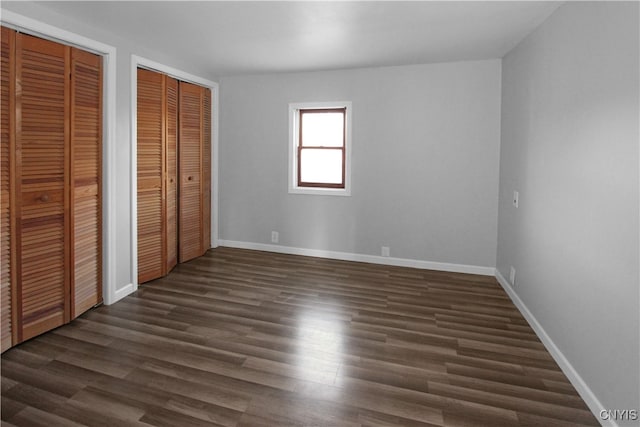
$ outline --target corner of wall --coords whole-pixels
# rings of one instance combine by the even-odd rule
[[[574,386],[593,414],[597,417],[602,411],[606,411],[605,407],[599,400],[591,389],[578,373],[570,362],[561,351],[526,305],[520,298],[504,276],[497,268],[496,270],[496,278],[517,308],[527,321],[573,386]],[[599,418],[603,425],[614,427],[618,425],[616,422],[610,419],[605,421]]]

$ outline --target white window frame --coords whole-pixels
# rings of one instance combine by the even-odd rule
[[[352,140],[351,136],[352,110],[352,103],[348,101],[340,102],[315,102],[289,103],[289,142],[288,193],[293,194],[324,195],[347,196],[351,196],[351,156]],[[302,187],[298,186],[297,174],[298,162],[298,152],[299,124],[300,110],[309,109],[329,109],[331,108],[345,108],[345,177],[344,188],[308,187]]]

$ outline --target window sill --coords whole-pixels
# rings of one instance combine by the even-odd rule
[[[308,187],[290,187],[288,193],[291,194],[321,195],[330,196],[351,196],[349,189],[320,188]]]

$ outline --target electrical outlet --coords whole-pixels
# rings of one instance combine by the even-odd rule
[[[389,257],[390,255],[390,248],[385,246],[382,246],[381,249],[381,255],[384,257]]]
[[[518,191],[514,191],[513,196],[513,206],[516,208],[518,208],[519,204],[519,193]]]
[[[512,287],[515,287],[516,273],[516,269],[512,266],[511,265],[510,270],[509,279]]]
[[[274,243],[278,243],[279,241],[279,232],[275,231],[272,231],[271,236],[271,242]]]

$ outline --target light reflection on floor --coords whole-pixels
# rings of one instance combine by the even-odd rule
[[[343,362],[343,320],[322,312],[311,309],[299,314],[296,343],[296,370],[299,379],[330,385],[334,385],[338,373]]]

